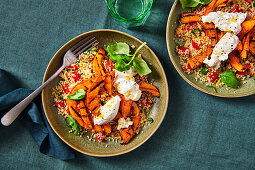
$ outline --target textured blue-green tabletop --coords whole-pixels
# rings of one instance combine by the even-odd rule
[[[171,63],[168,55],[165,40],[166,22],[173,0],[154,0],[150,17],[145,26],[129,30],[120,26],[114,22],[108,12],[103,0],[2,0],[0,7],[0,68],[8,72],[8,76],[20,87],[34,89],[41,84],[44,72],[48,63],[56,51],[69,40],[82,33],[96,29],[108,28],[126,32],[148,43],[160,60],[165,70],[169,83],[170,99],[166,117],[158,130],[147,142],[137,149],[127,154],[115,157],[105,158],[97,158],[79,154],[77,159],[63,161],[41,154],[36,144],[26,128],[18,121],[8,128],[0,127],[0,169],[116,169],[120,168],[131,169],[139,168],[148,169],[255,169],[255,95],[243,98],[231,99],[218,98],[203,93],[193,88],[180,77]]]

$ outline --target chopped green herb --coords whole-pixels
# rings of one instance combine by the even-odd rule
[[[208,72],[207,68],[204,66],[203,66],[201,70],[201,74],[204,75],[206,75]]]
[[[78,90],[74,93],[71,95],[66,96],[71,100],[79,100],[83,99],[86,93],[83,89],[80,89]]]
[[[201,36],[201,30],[199,28],[195,28],[197,29],[191,30],[191,32],[194,36],[198,36],[196,34],[196,32],[199,32],[199,36]]]
[[[153,117],[152,119],[151,117],[147,119],[150,124],[154,122]]]
[[[85,58],[84,61],[86,64],[88,60],[88,58]]]
[[[101,101],[99,102],[103,105],[106,104],[106,101]]]
[[[80,59],[76,62],[80,63],[82,60]]]

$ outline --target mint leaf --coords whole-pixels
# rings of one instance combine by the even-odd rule
[[[238,84],[238,82],[236,78],[236,76],[233,72],[229,71],[225,71],[220,74],[221,78],[221,81],[225,84],[230,87],[237,88]]]
[[[73,128],[75,130],[74,134],[78,134],[79,130],[80,130],[79,127],[78,123],[76,121],[73,117],[69,116],[66,120],[68,126]]]
[[[66,96],[71,100],[79,100],[83,99],[86,93],[83,89],[80,89],[78,90],[74,93],[71,95]]]
[[[124,43],[118,43],[111,45],[107,46],[107,49],[110,54],[110,55],[121,54],[129,55],[129,53],[130,49],[128,44]]]
[[[151,73],[151,71],[147,64],[143,59],[136,57],[135,57],[133,61],[133,66],[137,72],[141,75],[146,75],[150,73]]]

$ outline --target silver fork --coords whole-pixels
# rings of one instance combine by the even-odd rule
[[[38,94],[54,79],[58,76],[58,75],[65,67],[75,63],[77,61],[77,57],[83,52],[92,48],[98,44],[99,42],[92,36],[88,36],[90,37],[87,37],[76,44],[66,52],[63,59],[63,63],[61,67],[57,70],[55,74],[54,74],[45,82],[32,93],[24,99],[14,107],[1,118],[1,123],[5,126],[9,126],[19,115]]]

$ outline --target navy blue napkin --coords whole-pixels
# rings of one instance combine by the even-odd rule
[[[63,160],[72,159],[76,157],[73,150],[63,142],[61,140],[54,132],[51,128],[47,120],[42,106],[41,95],[39,95],[22,113],[18,118],[29,131],[39,148],[41,153],[45,154],[49,156]],[[0,90],[0,118],[9,110],[33,91],[21,88],[15,89],[15,86],[11,82],[6,75],[3,70],[0,69],[0,83],[1,81]],[[4,128],[2,123],[0,128]]]

